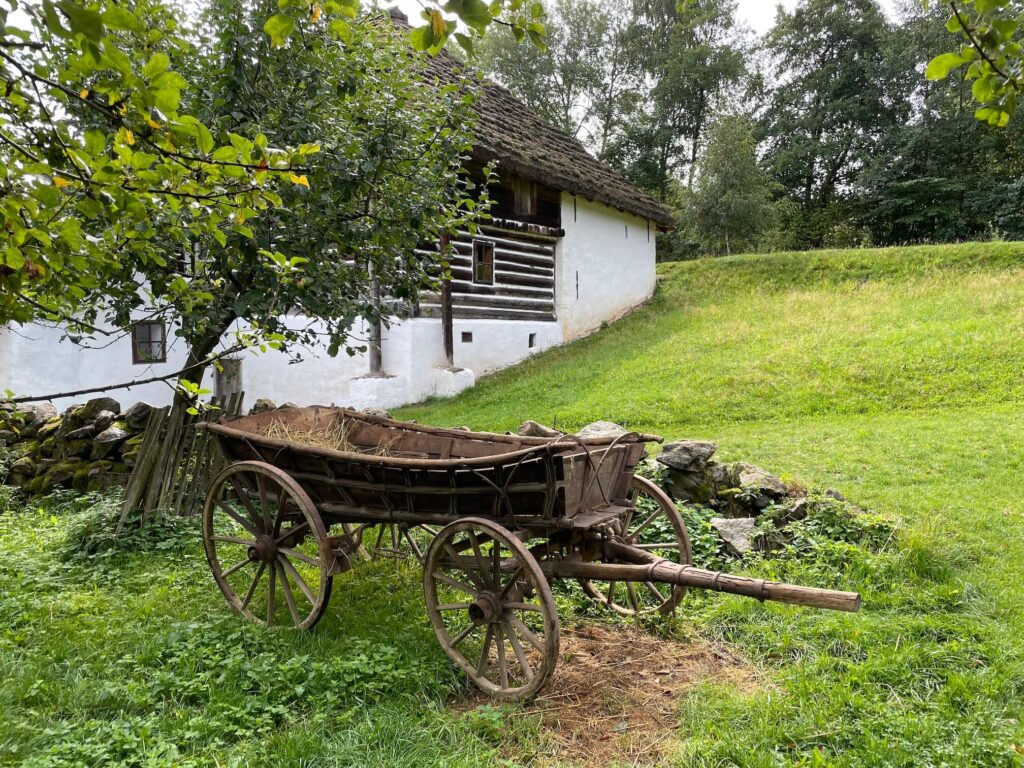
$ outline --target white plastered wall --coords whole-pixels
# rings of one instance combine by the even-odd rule
[[[437,319],[419,318],[405,320],[383,330],[383,369],[390,379],[375,381],[366,378],[370,368],[366,354],[329,356],[323,348],[304,351],[302,363],[291,364],[281,352],[244,353],[240,378],[248,406],[261,397],[281,403],[392,407],[438,395],[452,395],[473,384],[475,377],[509,366],[539,352],[588,333],[648,299],[655,288],[655,229],[645,219],[562,193],[562,225],[566,233],[556,250],[556,322],[454,319],[454,366],[467,372],[453,373],[444,369],[441,322]],[[20,328],[0,328],[0,390],[8,389],[21,396],[75,390],[172,373],[184,366],[185,345],[168,332],[168,361],[161,364],[132,365],[131,338],[121,338],[101,349],[83,349],[64,339],[58,329],[32,325]],[[174,391],[165,383],[151,383],[109,393],[124,405],[141,399],[156,404],[169,404]],[[54,400],[58,409],[87,399],[90,395]],[[360,322],[353,331],[358,338],[367,338],[366,329]],[[208,374],[203,386],[212,390],[212,374]],[[304,326],[307,320],[298,316],[289,321]]]
[[[647,300],[653,293],[656,281],[655,265],[656,227],[646,219],[562,192],[562,226],[566,233],[556,252],[556,313],[566,341],[577,338],[597,329],[603,322],[614,319]]]

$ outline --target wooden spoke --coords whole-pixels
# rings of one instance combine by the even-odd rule
[[[241,604],[241,609],[245,610],[251,601],[255,593],[255,591],[266,568],[266,563],[260,563],[260,565],[255,576],[252,581]]]
[[[232,543],[247,547],[254,543],[254,539],[243,539],[238,537],[228,536],[212,536],[210,540],[221,543]]]
[[[659,604],[664,602],[667,598],[658,588],[654,583],[648,581],[644,583],[646,587],[659,602]]]
[[[478,574],[473,568],[467,566],[466,562],[472,562],[471,560],[460,555],[450,543],[444,542],[444,548],[448,553],[451,558],[451,567],[458,568],[476,587],[478,591],[485,591],[487,587],[482,573]]]
[[[276,615],[277,586],[279,581],[292,624],[297,628],[310,629],[321,618],[329,599],[332,582],[327,560],[329,553],[323,545],[327,532],[316,506],[298,483],[284,471],[258,460],[231,463],[215,477],[209,489],[203,511],[203,546],[215,581],[230,606],[250,620],[271,626],[281,617]],[[246,560],[224,567],[221,562],[226,556],[231,562],[240,545],[250,549]],[[250,562],[257,566],[255,578],[234,576]],[[296,567],[297,562],[316,570],[316,583],[311,582],[312,570],[305,578]],[[292,580],[309,604],[296,605]],[[264,601],[260,586],[266,574],[265,614],[254,606]],[[233,494],[246,512],[241,515],[228,500]],[[239,535],[236,526],[241,526],[253,539]],[[261,510],[254,509],[257,498]]]
[[[657,510],[648,517],[635,529],[631,533],[631,538],[636,539],[638,538],[640,534],[645,528],[662,514],[661,510]]]
[[[291,527],[281,535],[275,538],[275,542],[278,546],[287,538],[292,537],[309,529],[309,524],[306,520]]]
[[[502,589],[500,596],[504,600],[511,589],[517,582],[523,574],[523,568],[519,567],[513,572],[512,576]]]
[[[477,597],[480,593],[480,591],[473,588],[466,584],[465,583],[441,573],[435,574],[437,580],[441,581],[450,586],[474,597]]]
[[[239,515],[224,502],[220,500],[216,500],[215,505],[239,525],[255,537],[260,535],[256,528],[251,520],[246,520]]]
[[[274,565],[278,570],[283,592],[287,606],[294,622],[297,625],[302,622],[296,606],[293,593],[284,568],[280,561],[276,561]]]
[[[293,549],[284,547],[279,547],[278,552],[283,554],[292,559],[295,559],[313,566],[320,567],[320,560],[312,557]]]
[[[524,675],[529,682],[533,677],[533,671],[527,659],[521,643],[510,623],[506,621],[503,624],[505,634],[508,638]]]
[[[510,602],[504,604],[505,609],[543,613],[544,611],[543,606],[522,602]]]
[[[494,630],[500,679],[500,684],[502,688],[508,688],[508,672],[505,654],[505,646],[502,628],[502,623],[497,623],[493,625]]]
[[[449,657],[485,692],[500,699],[521,699],[535,694],[550,676],[558,660],[558,623],[554,600],[546,578],[535,558],[521,541],[495,522],[477,518],[465,518],[443,528],[429,545],[424,562],[424,583],[427,612],[439,642]],[[473,602],[451,597],[451,588],[470,596]],[[482,576],[485,584],[469,586],[470,574]],[[530,627],[518,616],[517,612],[530,615]],[[460,569],[459,579],[448,574],[453,568]],[[520,592],[530,595],[530,603],[524,600]],[[473,634],[478,627],[484,631]]]
[[[471,607],[471,603],[449,603],[447,604],[440,604],[436,607],[438,611],[467,610]]]
[[[248,513],[250,518],[255,526],[259,527],[263,524],[262,514],[258,514],[254,506],[247,490],[244,486],[240,487],[237,484],[234,488],[236,496],[245,508]]]
[[[474,629],[476,629],[476,625],[471,623],[450,641],[452,646],[457,646],[471,634]]]
[[[682,518],[675,504],[655,483],[636,475],[633,480],[632,507],[624,513],[619,522],[622,537],[633,546],[643,550],[659,552],[668,560],[684,565],[692,564],[690,541]],[[644,588],[639,588],[633,583],[625,583],[625,596],[616,582],[610,580],[606,587],[582,578],[580,582],[587,595],[620,614],[630,616],[656,612],[670,613],[685,596],[686,588],[678,585],[660,589],[652,583],[644,581]],[[602,558],[599,562],[617,564],[615,559]]]
[[[278,560],[284,568],[287,573],[296,583],[300,590],[311,604],[314,605],[316,601],[314,593],[295,568],[288,558],[279,555]]]
[[[486,566],[480,549],[478,540],[475,533],[471,530],[467,532],[475,560],[481,573],[486,573]]]
[[[543,641],[528,627],[516,616],[513,614],[508,617],[508,620],[520,634],[538,650],[543,652],[544,648]]]
[[[642,611],[641,605],[634,585],[632,582],[626,582],[627,593],[631,604],[634,610],[638,613]]]
[[[250,564],[252,561],[247,558],[236,564],[224,571],[223,570],[222,576],[226,578],[239,570],[246,565]]]
[[[265,531],[269,531],[274,530],[274,524],[270,517],[268,493],[265,479],[263,475],[257,475],[256,478],[260,502],[260,509]]]
[[[477,676],[483,676],[491,645],[494,631],[493,626],[489,624],[486,630],[485,637],[478,663],[476,667]]]
[[[269,583],[268,592],[267,613],[266,622],[267,626],[272,626],[274,622],[274,618],[276,595],[276,568],[269,568]]]

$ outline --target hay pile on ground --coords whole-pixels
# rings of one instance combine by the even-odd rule
[[[678,708],[680,699],[688,689],[707,682],[722,683],[750,693],[761,685],[756,669],[721,646],[702,642],[683,642],[655,636],[633,628],[588,624],[562,630],[559,665],[543,692],[517,716],[540,716],[547,739],[541,753],[533,756],[533,763],[597,767],[626,765],[649,766],[671,757],[674,745],[680,737]],[[495,703],[482,693],[475,693],[455,706],[468,712],[479,706]],[[511,759],[523,756],[509,753]]]

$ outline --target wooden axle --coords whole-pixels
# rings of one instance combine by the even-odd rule
[[[614,559],[631,561],[631,564],[585,562],[569,560],[542,561],[539,566],[549,577],[678,585],[742,595],[761,600],[770,600],[841,611],[854,612],[859,610],[861,603],[860,595],[856,593],[800,586],[728,574],[675,563],[619,541],[612,540],[604,542],[608,552]]]

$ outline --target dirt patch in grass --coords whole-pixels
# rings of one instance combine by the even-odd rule
[[[678,701],[687,689],[705,682],[723,683],[750,692],[761,685],[757,670],[721,646],[705,643],[675,641],[628,628],[589,624],[562,630],[560,649],[561,657],[552,679],[534,702],[508,716],[541,717],[546,743],[532,762],[536,764],[558,763],[584,766],[651,765],[670,752],[678,734]],[[458,708],[467,711],[493,702],[480,693],[460,702]],[[522,759],[522,754],[509,756]]]

